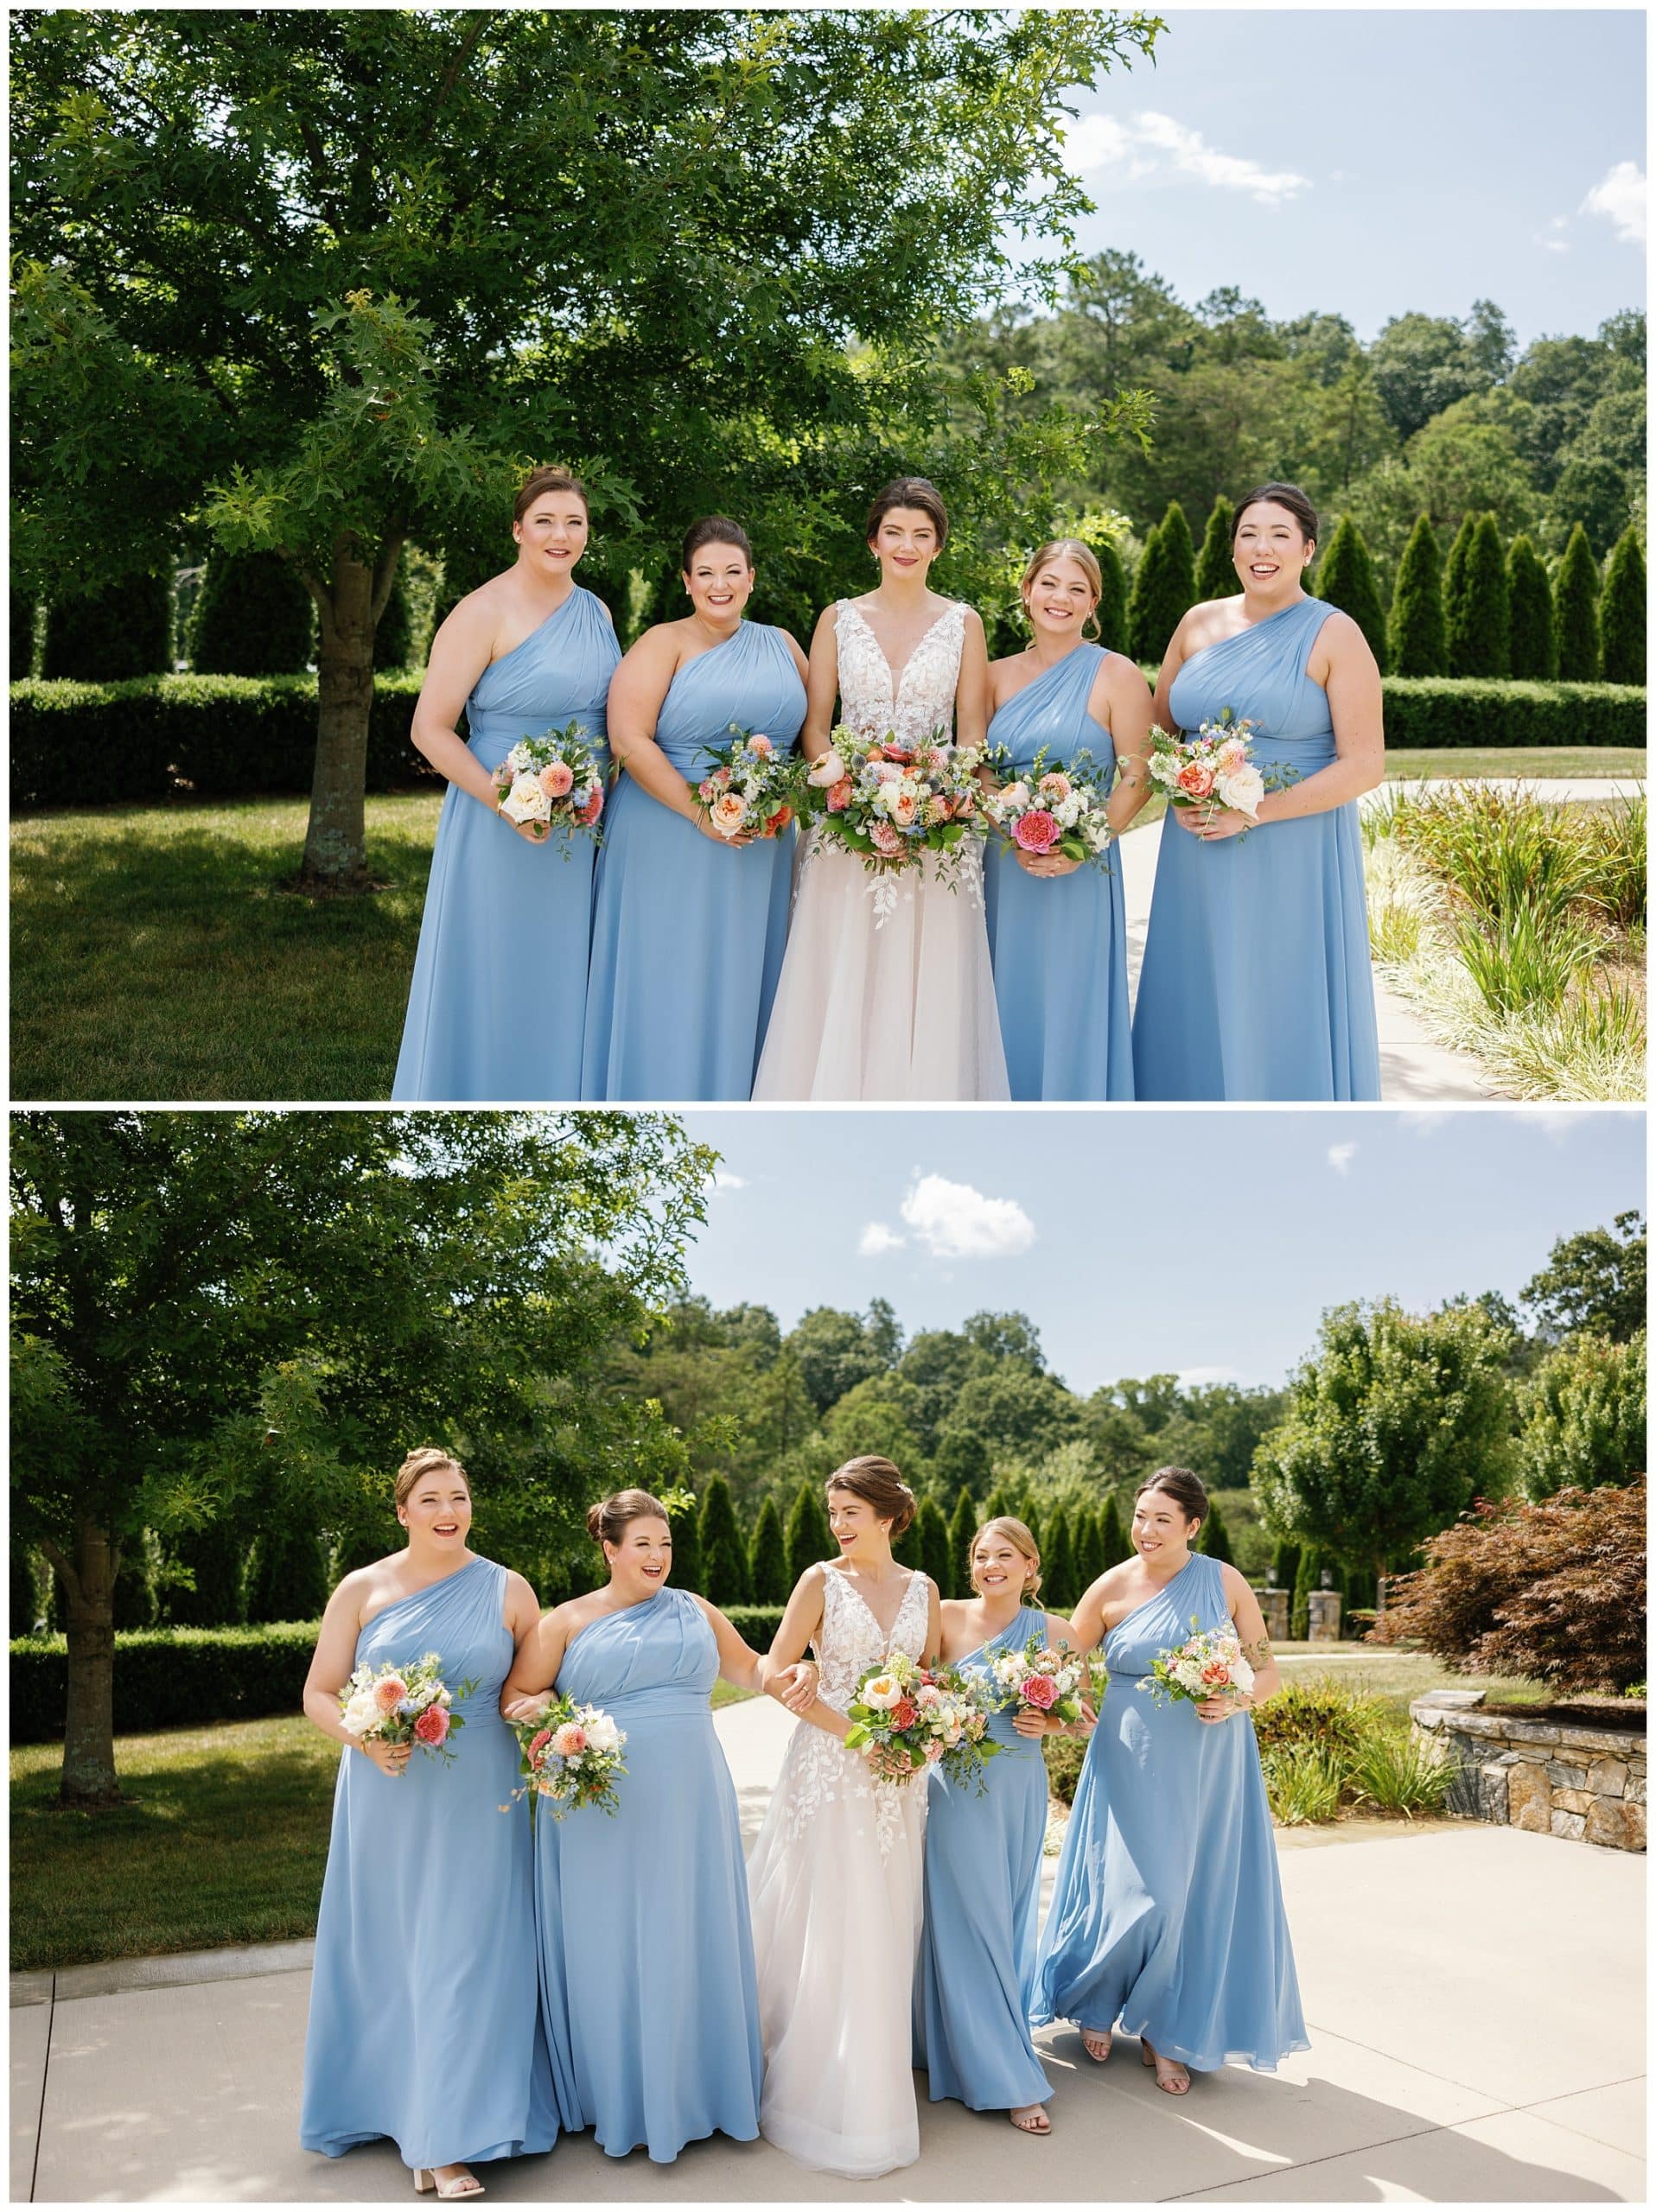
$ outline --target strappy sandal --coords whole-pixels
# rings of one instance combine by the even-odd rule
[[[1008,2113],[1010,2124],[1020,2133],[1028,2136],[1041,2138],[1050,2136],[1052,2131],[1049,2119],[1042,2105],[1014,2108]]]
[[[1188,2093],[1191,2083],[1188,2070],[1180,2061],[1159,2058],[1146,2038],[1141,2038],[1141,2058],[1143,2064],[1156,2070],[1156,2086],[1166,2094],[1181,2097]],[[1163,2065],[1178,2068],[1181,2079],[1164,2079],[1161,2069]]]
[[[1111,2048],[1112,2031],[1093,2031],[1082,2029],[1080,2032],[1084,2050],[1090,2059],[1101,2065],[1108,2060]],[[1104,2047],[1101,2052],[1092,2048],[1092,2041],[1101,2041]]]
[[[434,2191],[440,2200],[453,2200],[479,2196],[485,2193],[485,2185],[469,2172],[451,2177],[446,2183],[438,2181],[433,2170],[416,2167],[413,2171],[413,2184],[416,2193],[424,2194]]]

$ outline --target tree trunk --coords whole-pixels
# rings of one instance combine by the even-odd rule
[[[84,1519],[78,1526],[76,1556],[73,1567],[61,1557],[53,1560],[59,1569],[67,1645],[65,1739],[60,1801],[64,1806],[79,1808],[106,1808],[122,1802],[115,1766],[112,1705],[114,1645],[113,1592],[118,1560],[107,1532]]]
[[[309,813],[300,887],[313,893],[360,893],[374,887],[366,866],[365,817],[366,770],[373,694],[374,629],[388,598],[402,543],[401,535],[388,535],[374,563],[363,559],[355,538],[342,536],[334,544],[330,588],[306,577],[319,611],[318,728]]]

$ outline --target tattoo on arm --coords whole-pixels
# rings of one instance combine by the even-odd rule
[[[1262,1633],[1257,1640],[1242,1642],[1240,1647],[1243,1656],[1256,1671],[1271,1661],[1272,1656],[1269,1636]]]

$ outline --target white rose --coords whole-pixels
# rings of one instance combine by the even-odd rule
[[[1264,793],[1264,780],[1258,770],[1250,766],[1245,765],[1220,774],[1216,780],[1216,793],[1224,804],[1253,820]]]
[[[860,1702],[876,1711],[888,1711],[900,1702],[903,1694],[901,1683],[892,1673],[887,1673],[871,1678],[862,1688],[859,1694]]]
[[[1230,1665],[1233,1688],[1245,1694],[1252,1691],[1255,1677],[1253,1667],[1245,1659],[1239,1656],[1231,1660]]]
[[[551,804],[548,796],[542,789],[537,777],[532,774],[519,774],[509,792],[500,804],[500,811],[515,823],[550,820]]]
[[[608,1714],[597,1714],[585,1724],[589,1745],[598,1751],[607,1752],[616,1750],[619,1733],[617,1726]]]
[[[379,1716],[372,1688],[366,1687],[356,1691],[342,1713],[342,1725],[350,1735],[360,1738],[366,1735]]]
[[[813,787],[827,788],[843,779],[847,772],[840,755],[831,748],[815,763],[807,774],[806,782]]]
[[[1012,812],[1022,811],[1029,805],[1030,794],[1028,786],[1021,781],[1010,786],[1002,795],[1003,803]]]

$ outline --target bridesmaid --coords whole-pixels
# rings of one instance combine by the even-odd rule
[[[1086,1649],[1102,1639],[1110,1672],[1107,1695],[1082,1770],[1039,1950],[1031,2021],[1076,2020],[1088,2056],[1103,2063],[1116,2025],[1141,2039],[1141,2057],[1169,2094],[1185,2094],[1191,2069],[1211,2070],[1236,2059],[1272,2072],[1284,2056],[1308,2047],[1281,1893],[1270,1813],[1249,1710],[1281,1687],[1256,1598],[1237,1569],[1190,1549],[1208,1508],[1205,1486],[1187,1469],[1162,1468],[1138,1491],[1131,1528],[1135,1555],[1096,1580],[1075,1611],[1077,1641]],[[1156,1656],[1192,1635],[1199,1629],[1234,1630],[1256,1671],[1252,1697],[1156,1706],[1140,1687]]]
[[[725,841],[693,804],[690,786],[705,772],[704,748],[728,742],[730,724],[769,735],[780,753],[791,749],[805,718],[806,659],[787,631],[742,620],[755,581],[750,542],[737,523],[716,516],[694,524],[684,542],[682,571],[692,612],[645,632],[617,670],[610,696],[611,744],[624,772],[612,802],[597,874],[581,1094],[589,1100],[748,1099],[780,967],[787,926],[794,834]]]
[[[614,1817],[585,1808],[556,1822],[543,1806],[536,1821],[535,1899],[543,2003],[562,2126],[572,2133],[590,2126],[608,2155],[621,2158],[642,2143],[653,2162],[671,2163],[686,2143],[721,2132],[744,2142],[757,2137],[761,2054],[747,1888],[736,1792],[713,1727],[710,1694],[718,1677],[806,1707],[816,1700],[815,1668],[774,1669],[748,1647],[723,1614],[700,1597],[668,1587],[672,1542],[665,1508],[645,1491],[629,1489],[591,1508],[587,1522],[610,1571],[605,1586],[553,1610],[524,1643],[500,1702],[508,1719],[538,1718],[549,1688],[608,1712],[627,1737]]]
[[[602,770],[607,767],[605,700],[611,674],[621,657],[608,609],[571,576],[589,539],[588,503],[581,482],[561,467],[541,467],[527,478],[513,505],[517,563],[462,600],[437,631],[411,727],[413,744],[449,780],[439,821],[399,1058],[391,1095],[394,1101],[576,1100],[579,1095],[594,857],[589,837],[559,830],[538,841],[497,811],[491,773],[520,738],[578,723]],[[455,727],[463,709],[468,734],[463,741]]]
[[[1226,707],[1258,725],[1252,747],[1257,766],[1293,769],[1296,779],[1263,798],[1255,830],[1233,810],[1170,809],[1162,833],[1133,1030],[1137,1096],[1141,1100],[1377,1101],[1381,1087],[1357,798],[1384,780],[1381,682],[1373,656],[1353,620],[1306,593],[1302,577],[1315,552],[1318,519],[1303,493],[1290,485],[1268,484],[1243,499],[1236,515],[1232,546],[1241,595],[1194,606],[1181,620],[1162,664],[1155,704],[1159,726],[1191,731]]]
[[[390,2137],[414,2173],[414,2188],[449,2198],[484,2193],[469,2164],[551,2148],[557,2129],[548,2053],[538,2017],[530,1843],[525,1822],[501,1818],[500,1808],[518,1779],[518,1745],[496,1709],[502,1681],[539,1619],[534,1593],[522,1577],[468,1550],[472,1505],[465,1471],[441,1450],[411,1452],[395,1478],[396,1513],[408,1536],[405,1548],[345,1576],[329,1599],[303,1695],[307,1716],[347,1750],[341,1762],[315,1954],[301,2116],[301,2144],[331,2157],[379,2137]],[[450,1689],[471,1678],[475,1691],[451,1708],[466,1724],[452,1742],[453,1764],[349,1737],[342,1727],[338,1694],[358,1664],[410,1663],[434,1651]]]
[[[1121,863],[1111,857],[1109,874],[1060,855],[1005,854],[993,838],[985,857],[985,898],[1002,1034],[1014,1100],[1131,1100],[1134,1095]],[[1103,592],[1097,557],[1082,541],[1063,538],[1041,546],[1026,568],[1020,589],[1034,638],[1025,651],[991,664],[989,743],[1010,753],[1010,781],[1029,771],[1041,749],[1054,769],[1085,748],[1102,766],[1120,764],[1106,814],[1118,835],[1127,827],[1149,797],[1146,760],[1151,699],[1141,671],[1131,658],[1085,640]]]
[[[1001,1751],[984,1770],[984,1793],[954,1784],[935,1768],[930,1775],[925,1863],[925,1916],[915,1999],[915,2064],[928,2070],[930,2100],[957,2099],[975,2111],[1004,2110],[1020,2131],[1041,2136],[1052,2132],[1044,2107],[1050,2090],[1030,2037],[1027,2017],[1034,1984],[1041,1878],[1048,1793],[1041,1741],[1048,1734],[1066,1732],[1064,1722],[1027,1708],[992,1715],[988,1732]],[[1076,1643],[1072,1624],[1035,1603],[1041,1581],[1039,1553],[1028,1527],[1016,1517],[999,1516],[978,1529],[968,1558],[973,1599],[942,1602],[942,1663],[988,1676],[990,1662],[1004,1651],[1021,1654],[1030,1641]]]

